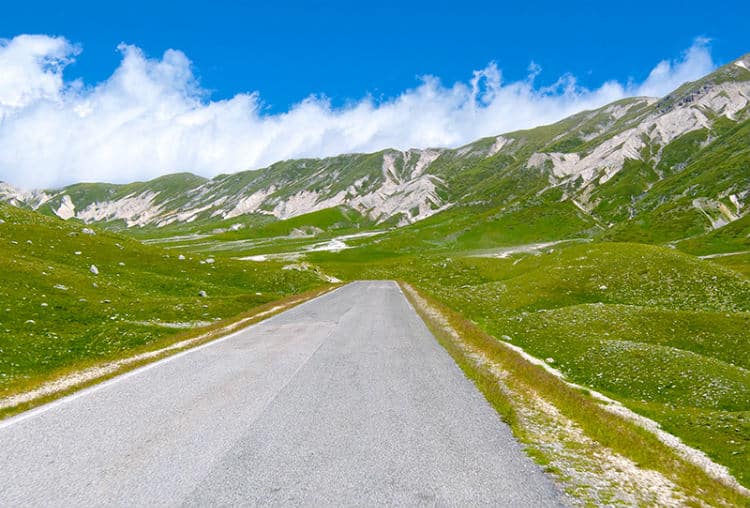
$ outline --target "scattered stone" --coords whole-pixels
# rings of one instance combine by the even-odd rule
[[[46,302],[42,302],[44,303],[41,303],[41,307],[48,307],[48,304]]]
[[[59,290],[66,291],[69,289],[67,286],[60,284],[56,284],[54,287],[54,288]]]
[[[99,287],[97,283],[93,282],[95,283],[92,283],[92,285],[94,288],[98,288]]]
[[[2,219],[0,219],[0,224],[4,224],[6,222]]]
[[[184,255],[180,254],[178,257],[178,260],[184,260],[186,259]]]
[[[100,303],[105,304],[109,304],[112,302],[108,299],[104,299],[103,301],[102,299]]]
[[[211,264],[215,263],[215,259],[213,258],[207,258],[205,261],[206,264]]]
[[[206,292],[207,291],[201,290],[198,294],[199,296],[204,298],[208,296]]]
[[[26,243],[31,245],[32,244],[33,244],[32,240],[27,240]]]
[[[95,231],[89,228],[84,228],[80,231],[84,234],[91,235],[96,235]]]
[[[554,364],[555,362],[555,360],[553,358],[549,357],[545,359],[545,362],[549,364]]]
[[[99,271],[95,264],[94,266],[93,263],[90,267],[90,272],[95,275],[98,275],[99,273]]]
[[[512,341],[512,338],[510,336],[506,335],[502,335],[501,338],[503,340],[508,341]]]
[[[125,263],[124,262],[120,262],[119,261],[118,266],[125,266]]]
[[[30,319],[26,321],[25,320],[25,324],[36,324],[35,320],[31,319]]]
[[[605,285],[601,285],[600,287],[599,285],[599,289],[603,291],[608,289],[609,288]]]
[[[74,254],[76,255],[80,255],[83,253],[80,251],[75,251]]]

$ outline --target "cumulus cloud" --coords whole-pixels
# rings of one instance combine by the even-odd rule
[[[212,100],[196,80],[188,56],[177,50],[167,50],[160,59],[148,59],[138,47],[121,44],[122,61],[106,81],[92,85],[65,79],[64,68],[78,56],[81,48],[61,37],[22,35],[9,40],[0,40],[0,179],[24,187],[51,187],[78,181],[103,181],[122,182],[150,178],[177,171],[189,171],[206,176],[262,167],[278,160],[394,148],[458,146],[483,137],[551,122],[581,110],[598,107],[614,100],[633,95],[663,95],[685,81],[699,77],[714,68],[707,42],[701,38],[677,60],[659,62],[642,84],[610,81],[593,90],[580,86],[573,75],[564,75],[549,87],[534,84],[542,69],[532,62],[525,80],[506,82],[495,62],[473,73],[469,81],[446,85],[434,76],[424,76],[415,87],[383,102],[367,97],[337,109],[325,98],[311,96],[280,114],[265,114],[258,93],[240,94],[226,100]]]
[[[638,88],[638,95],[660,97],[667,94],[686,82],[700,77],[713,70],[714,66],[708,46],[710,41],[705,38],[698,38],[690,48],[686,51],[681,60],[674,62],[663,60],[652,70],[647,78]]]

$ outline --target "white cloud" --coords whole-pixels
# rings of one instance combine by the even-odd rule
[[[713,70],[714,66],[708,46],[710,41],[705,38],[698,38],[690,48],[686,51],[681,60],[674,62],[665,60],[660,62],[650,73],[646,80],[638,88],[638,95],[661,97],[676,89],[685,82],[697,79]]]
[[[37,101],[43,100],[54,101],[59,100],[59,93],[63,85],[62,69],[80,50],[62,38],[36,35],[22,35],[8,41],[0,39],[0,115],[5,110],[27,107]]]
[[[578,85],[573,75],[562,76],[553,86],[541,87],[534,85],[541,68],[532,63],[526,80],[504,83],[501,70],[493,63],[474,73],[469,82],[444,86],[437,77],[425,76],[417,86],[388,101],[378,102],[369,97],[342,108],[333,108],[325,98],[310,97],[281,114],[264,115],[258,94],[239,94],[228,100],[211,101],[194,77],[189,59],[181,51],[169,50],[159,59],[148,59],[137,47],[121,44],[122,61],[110,78],[94,86],[64,79],[64,67],[78,55],[80,49],[63,38],[25,35],[0,42],[0,179],[24,187],[56,186],[77,181],[130,181],[178,171],[189,171],[207,176],[260,167],[282,159],[325,156],[349,152],[373,151],[388,147],[457,146],[485,136],[552,122],[581,110],[594,108],[629,95],[663,95],[683,82],[710,72],[714,66],[705,40],[699,39],[677,62],[661,61],[642,84],[607,82],[593,91]]]

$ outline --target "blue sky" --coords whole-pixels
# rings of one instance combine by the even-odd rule
[[[138,0],[115,4],[107,2],[16,2],[3,5],[0,27],[0,123],[0,179],[27,185],[56,185],[80,179],[129,180],[183,169],[207,175],[258,167],[278,159],[411,146],[458,145],[479,137],[550,122],[583,108],[596,107],[626,95],[667,93],[678,80],[692,79],[749,51],[750,2],[725,2],[719,7],[696,2],[577,2],[395,2],[145,2]],[[32,139],[35,150],[19,150],[18,144],[41,132],[50,136]],[[23,34],[37,34],[46,40],[17,38]],[[81,138],[88,138],[87,146],[74,146]],[[3,72],[15,81],[3,84]]]
[[[4,4],[0,24],[0,36],[9,37],[21,33],[39,33],[63,36],[83,46],[83,54],[67,72],[93,83],[107,77],[120,62],[115,48],[121,41],[141,47],[149,56],[158,56],[171,47],[183,51],[193,62],[204,87],[213,91],[213,98],[227,98],[239,92],[258,91],[271,109],[280,111],[312,94],[325,94],[337,104],[366,95],[391,97],[416,84],[417,77],[426,74],[438,76],[447,83],[465,79],[473,71],[495,60],[509,79],[522,78],[531,60],[542,66],[541,81],[553,81],[566,71],[576,75],[583,85],[594,87],[607,80],[644,79],[656,61],[678,55],[698,36],[710,37],[713,57],[720,64],[750,51],[750,2],[725,2],[716,10],[704,2],[640,1],[626,3],[537,1],[533,2],[462,2],[450,1],[409,2],[399,1],[358,2],[342,1],[276,2],[200,1],[164,2],[135,0],[124,3],[98,2],[13,2]]]

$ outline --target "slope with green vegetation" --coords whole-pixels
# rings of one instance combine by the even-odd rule
[[[7,205],[0,205],[0,356],[0,397],[36,385],[61,373],[125,356],[134,351],[166,343],[181,330],[201,329],[282,297],[323,285],[323,281],[313,272],[281,269],[282,265],[274,263],[243,263],[197,256],[182,256],[105,231],[95,231],[77,224],[47,217]]]
[[[498,340],[507,341],[548,362],[574,382],[598,390],[657,422],[687,443],[707,452],[715,461],[727,465],[740,481],[750,485],[750,348],[750,281],[746,276],[704,260],[666,248],[626,243],[573,243],[540,249],[542,253],[504,252],[502,258],[451,256],[394,257],[377,261],[361,262],[371,256],[364,252],[350,251],[336,255],[318,252],[309,258],[342,278],[398,278],[405,280],[469,319]]]

